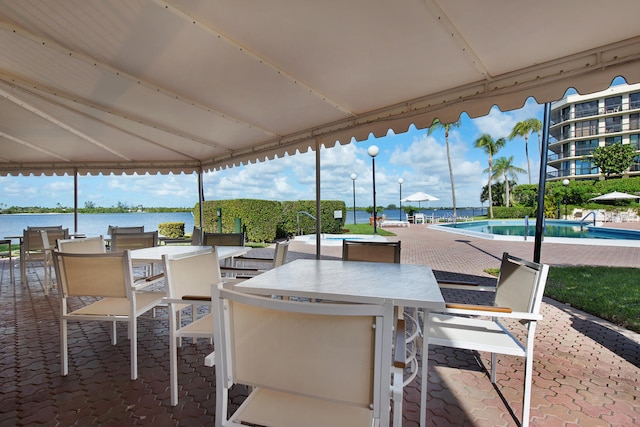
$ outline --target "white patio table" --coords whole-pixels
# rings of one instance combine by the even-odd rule
[[[280,295],[359,303],[379,302],[380,300],[391,301],[398,307],[416,307],[428,311],[445,310],[445,302],[433,272],[430,267],[422,265],[324,260],[314,260],[298,259],[267,271],[240,284],[236,285],[235,289],[245,293]],[[428,363],[427,345],[429,340],[423,339],[422,358],[421,406],[420,425],[426,426],[426,402]],[[428,313],[424,314],[423,320],[429,318]],[[427,327],[423,324],[423,331],[428,331]]]
[[[210,246],[197,246],[187,245],[183,246],[164,245],[153,247],[131,250],[131,259],[136,263],[158,263],[162,261],[162,256],[167,255],[186,254],[210,248]],[[252,249],[251,247],[239,246],[217,246],[216,250],[219,261],[245,254]]]

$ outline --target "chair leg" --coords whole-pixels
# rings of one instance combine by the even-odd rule
[[[491,363],[490,374],[491,382],[496,385],[496,379],[497,367],[496,369],[497,361],[497,357],[495,353],[491,353]]]
[[[116,345],[117,343],[117,328],[116,321],[113,321],[111,326],[111,341],[112,345]]]
[[[137,368],[137,318],[134,313],[131,318],[129,322],[130,339],[131,375],[131,380],[136,380],[138,375]]]
[[[68,350],[67,327],[67,321],[65,318],[61,318],[60,323],[61,348],[61,375],[64,376],[68,375]]]
[[[523,397],[523,409],[521,427],[528,427],[529,423],[530,409],[531,392],[532,380],[532,376],[533,362],[532,357],[526,357],[525,360],[524,390]]]

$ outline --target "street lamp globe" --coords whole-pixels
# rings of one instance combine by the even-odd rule
[[[372,160],[372,171],[373,193],[373,222],[374,234],[377,234],[377,216],[376,197],[375,174],[375,158],[379,153],[379,148],[375,145],[370,145],[367,151],[370,156],[371,156]]]
[[[568,179],[564,179],[562,182],[562,183],[564,186],[568,186],[570,182]]]
[[[570,182],[569,180],[565,178],[562,182],[562,184],[565,188],[564,193],[565,215],[565,219],[568,219],[568,203],[567,192],[567,188]]]

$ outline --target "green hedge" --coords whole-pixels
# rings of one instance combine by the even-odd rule
[[[279,238],[284,238],[296,234],[298,229],[298,217],[303,233],[315,233],[315,221],[307,216],[302,214],[298,215],[298,212],[307,212],[316,218],[315,201],[293,201],[283,202],[252,199],[235,199],[233,200],[205,201],[203,205],[203,230],[209,232],[218,232],[218,222],[217,209],[221,208],[222,232],[230,233],[235,231],[235,218],[240,218],[243,226],[246,230],[248,240],[254,242],[271,242]],[[346,204],[341,201],[321,201],[321,220],[323,233],[338,233],[343,228],[346,211]],[[194,206],[194,219],[196,224],[200,223],[199,205]],[[334,219],[334,210],[342,210],[342,219]]]
[[[185,233],[185,222],[165,222],[167,223],[162,223],[158,225],[158,230],[159,234],[168,238],[172,239],[176,239],[184,237]]]
[[[494,218],[498,219],[511,218],[524,218],[526,215],[531,217],[536,215],[536,211],[535,208],[523,206],[508,207],[494,206],[493,208]]]

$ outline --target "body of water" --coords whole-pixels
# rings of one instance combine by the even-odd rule
[[[453,209],[441,209],[423,208],[416,212],[422,212],[426,217],[443,218],[443,219],[452,218],[453,214]],[[457,217],[473,217],[487,214],[487,208],[479,208],[467,208],[457,209]],[[381,214],[377,214],[379,218],[383,213],[390,220],[406,220],[404,208],[402,213],[397,209],[390,210],[385,208]],[[356,216],[355,220],[357,224],[368,224],[371,215],[365,211],[361,210],[355,210]],[[346,224],[354,224],[353,209],[348,208],[344,219]]]
[[[144,226],[146,231],[153,231],[158,230],[158,224],[168,222],[185,222],[185,233],[191,233],[194,225],[194,219],[191,212],[169,212],[165,213],[117,213],[95,214],[78,214],[78,232],[90,236],[107,235],[108,226]],[[26,226],[54,226],[61,225],[72,233],[74,232],[74,214],[6,214],[0,215],[0,237],[13,236],[21,236]]]

